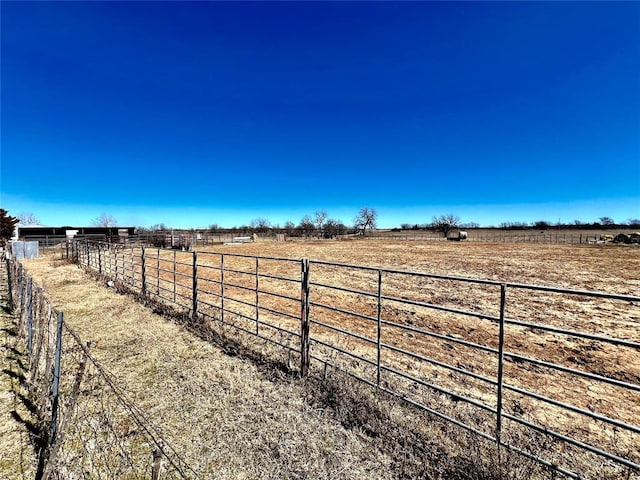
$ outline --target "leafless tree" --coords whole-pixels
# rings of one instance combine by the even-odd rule
[[[604,216],[606,217],[600,217],[599,219],[600,223],[604,226],[610,226],[615,225],[615,221],[610,217]]]
[[[335,235],[342,235],[346,233],[347,227],[343,223],[338,220],[328,219],[324,225],[324,231],[326,235],[334,236]]]
[[[327,213],[324,211],[319,210],[321,211],[316,211],[314,215],[314,222],[318,236],[322,236],[324,228],[326,217],[327,219]]]
[[[260,233],[265,233],[271,228],[271,224],[270,221],[264,218],[256,218],[251,221],[250,224],[251,229]]]
[[[450,231],[458,227],[460,222],[460,218],[453,214],[447,214],[436,217],[434,216],[432,220],[432,226],[436,231],[440,231],[446,237]]]
[[[92,221],[92,225],[98,227],[114,227],[118,226],[117,220],[111,215],[109,215],[104,213]]]
[[[358,214],[354,220],[354,227],[359,230],[364,234],[366,232],[367,228],[371,229],[375,229],[377,225],[377,213],[375,209],[367,207],[361,207]]]
[[[23,225],[33,225],[40,224],[40,222],[38,218],[31,212],[21,212],[18,216],[19,222]]]
[[[640,219],[635,218],[631,218],[627,220],[626,223],[629,227],[640,227]]]
[[[465,223],[460,225],[461,228],[466,228],[473,229],[478,228],[480,227],[479,223],[475,222],[467,222]],[[527,225],[525,224],[523,223],[523,225]]]
[[[289,236],[294,236],[296,232],[296,228],[295,224],[291,221],[287,221],[284,225],[284,232]]]
[[[308,236],[312,235],[315,229],[315,225],[313,221],[310,216],[306,215],[301,220],[298,226],[299,230],[301,231],[303,235]]]

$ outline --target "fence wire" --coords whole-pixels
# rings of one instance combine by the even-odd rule
[[[102,366],[92,354],[90,344],[84,344],[81,339],[64,321],[64,317],[47,298],[42,287],[36,284],[25,268],[18,261],[6,259],[6,265],[9,282],[9,305],[15,313],[19,331],[27,346],[29,373],[28,386],[31,400],[35,405],[39,436],[37,479],[108,479],[119,478],[142,479],[158,478],[169,479],[191,479],[199,477],[173,448],[160,429],[145,413],[131,401],[125,385]]]

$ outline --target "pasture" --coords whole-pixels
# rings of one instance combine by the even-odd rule
[[[640,248],[607,245],[595,246],[461,243],[438,242],[354,241],[348,242],[264,243],[220,246],[193,253],[147,249],[143,258],[134,248],[111,255],[87,251],[86,263],[92,268],[117,277],[129,285],[143,289],[144,295],[192,312],[213,329],[219,321],[249,335],[256,335],[288,349],[288,365],[300,345],[300,290],[305,274],[299,258],[308,258],[306,315],[310,317],[311,373],[335,367],[401,397],[431,413],[457,423],[488,439],[499,434],[501,441],[569,471],[595,478],[602,472],[619,472],[609,460],[640,461],[638,446],[640,363],[637,328],[640,317],[638,301],[623,298],[640,293]],[[547,431],[554,432],[553,440],[570,438],[571,442],[548,442]],[[608,292],[612,296],[584,294],[581,290]],[[593,454],[602,449],[610,455],[603,460]],[[533,450],[544,445],[544,454]],[[529,288],[530,284],[553,288]],[[417,422],[417,430],[428,427]]]

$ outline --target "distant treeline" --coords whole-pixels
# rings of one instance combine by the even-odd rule
[[[327,218],[324,212],[316,212],[315,216],[305,216],[297,225],[290,221],[281,226],[277,224],[273,225],[269,220],[262,218],[255,219],[248,225],[229,227],[222,227],[215,223],[204,229],[173,229],[163,224],[157,224],[147,228],[138,227],[138,233],[164,232],[203,233],[222,235],[250,235],[254,233],[262,235],[284,234],[291,237],[308,237],[329,238],[339,235],[344,235],[360,233],[365,234],[368,229],[376,229],[376,219],[377,213],[372,209],[362,209],[360,213],[356,218],[353,225],[349,226],[338,220]],[[445,235],[453,229],[463,229],[528,230],[561,230],[570,229],[574,230],[615,229],[640,229],[640,219],[630,219],[622,223],[615,222],[611,217],[601,217],[596,221],[590,223],[577,220],[570,223],[554,222],[542,220],[531,222],[503,222],[496,226],[482,226],[475,222],[460,222],[459,217],[451,214],[432,218],[433,222],[417,224],[404,223],[389,230],[396,231],[418,230],[440,232]]]
[[[571,223],[554,223],[542,220],[529,223],[525,222],[503,222],[496,226],[490,226],[482,227],[477,223],[473,222],[461,223],[457,225],[458,228],[471,229],[483,228],[484,229],[509,230],[562,230],[566,229],[579,230],[610,229],[640,228],[640,219],[631,219],[623,223],[617,223],[607,217],[603,217],[600,221],[596,221],[591,223],[579,221],[575,221]],[[438,230],[437,226],[432,223],[418,224],[404,224],[393,230]]]

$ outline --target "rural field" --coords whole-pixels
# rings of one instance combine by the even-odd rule
[[[257,269],[260,274],[260,290],[284,294],[292,291],[292,285],[268,276],[295,277],[297,267],[263,259],[257,268],[253,258],[233,257],[228,254],[311,259],[310,279],[312,356],[321,362],[335,363],[376,384],[375,356],[377,271],[321,263],[326,262],[389,269],[380,276],[381,289],[380,316],[384,324],[379,337],[384,347],[378,361],[384,365],[381,384],[412,400],[491,434],[495,425],[480,413],[473,413],[417,384],[413,379],[426,379],[436,386],[496,409],[496,386],[476,376],[495,379],[498,369],[496,355],[482,349],[498,349],[499,326],[481,316],[497,318],[500,314],[500,290],[498,286],[395,273],[399,270],[481,279],[512,284],[532,284],[562,289],[598,291],[627,296],[640,296],[640,248],[610,245],[556,245],[438,242],[369,241],[300,243],[262,243],[224,246],[205,250],[225,254],[226,296],[245,302],[222,309],[240,314],[233,322],[251,331],[256,314],[266,323],[296,332],[297,322],[274,314],[278,308],[294,317],[298,304],[260,293],[255,298],[258,314],[253,311],[255,280],[250,273]],[[505,316],[511,320],[504,332],[505,349],[504,382],[512,388],[503,393],[503,412],[586,443],[598,445],[636,462],[640,461],[640,436],[552,404],[557,401],[634,426],[640,425],[640,393],[627,385],[640,385],[640,357],[638,327],[640,320],[640,305],[636,302],[510,287],[506,291]],[[200,267],[197,278],[206,280],[200,299],[218,307],[219,258],[202,252],[198,256]],[[507,437],[523,434],[514,422],[502,426]],[[355,361],[335,353],[327,343],[359,356]],[[598,340],[603,337],[625,340],[636,345],[617,345]],[[575,470],[580,471],[588,460],[575,453]],[[581,377],[570,369],[602,377],[606,380]],[[520,393],[521,389],[546,397],[549,402]],[[527,358],[552,363],[561,369],[527,361]],[[424,303],[446,309],[425,308]]]
[[[523,429],[514,419],[524,420],[638,463],[640,438],[635,431],[617,427],[616,422],[637,427],[640,423],[640,394],[628,385],[640,385],[640,352],[637,347],[640,306],[637,302],[526,289],[514,284],[526,284],[636,296],[640,295],[640,248],[626,246],[471,243],[378,241],[266,242],[208,247],[197,252],[198,313],[205,316],[203,327],[223,332],[266,359],[273,351],[251,332],[296,351],[299,345],[300,289],[300,258],[310,258],[311,372],[326,374],[327,365],[336,366],[380,387],[492,436],[496,422],[487,411],[496,409],[498,328],[494,319],[500,315],[501,283],[508,283],[504,314],[511,320],[504,330],[504,364],[503,439],[589,478],[634,478],[632,469],[621,469],[580,450],[548,443],[539,432]],[[176,397],[199,392],[209,398],[221,393],[202,386],[207,366],[219,366],[220,356],[211,349],[191,360],[186,351],[168,353],[177,331],[168,332],[141,313],[120,315],[102,303],[103,287],[86,282],[85,275],[75,267],[47,259],[25,263],[40,278],[86,339],[100,338],[98,348],[125,379],[133,365],[145,370],[145,358],[134,352],[149,352],[155,368],[168,361],[161,389]],[[369,443],[381,433],[365,421],[357,423],[364,445],[339,447],[359,451],[358,458],[343,457],[344,465],[331,465],[327,478],[352,478],[356,470],[361,478],[384,478],[378,470],[393,478],[440,478],[417,460],[398,462],[403,448],[383,446],[385,440]],[[144,264],[146,295],[170,305],[189,309],[193,284],[192,253],[147,248]],[[385,410],[387,418],[405,426],[402,432],[435,441],[453,458],[468,456],[459,443],[475,444],[459,430],[433,432],[433,418],[391,403],[381,409],[372,398],[370,411]],[[100,268],[108,273],[116,265],[122,282],[138,287],[143,264],[138,247],[122,250],[111,260],[101,256]],[[162,414],[168,422],[189,424],[189,411],[202,420],[197,427],[206,429],[212,400],[184,409],[162,399]],[[308,467],[292,467],[304,477],[328,467],[323,455],[338,447],[333,443],[310,457]],[[136,380],[132,377],[136,398],[143,402],[163,392],[148,392],[153,379]],[[403,271],[489,280],[498,284],[408,274]],[[275,478],[278,469],[287,478],[297,478],[287,466],[248,478]],[[379,343],[384,346],[376,360],[375,320],[378,310],[381,324]],[[274,354],[295,371],[298,365],[295,356]],[[283,403],[284,412],[274,418],[298,417],[287,409],[307,408]],[[188,365],[195,378],[171,363],[176,356]],[[258,409],[264,408],[253,388],[246,399]],[[324,419],[345,424],[345,405],[338,405],[344,411]],[[238,392],[255,381],[235,380]],[[133,363],[120,364],[130,347]],[[305,398],[304,389],[282,394]],[[278,420],[263,427],[267,432],[279,428]],[[607,343],[599,338],[621,339],[622,345]],[[136,336],[137,325],[144,325],[145,337]],[[563,367],[528,362],[529,357]],[[172,408],[181,413],[181,421],[173,420]],[[592,377],[576,376],[573,371],[585,372]],[[315,442],[301,426],[301,435]],[[353,268],[346,265],[368,266],[374,269]],[[531,478],[515,475],[494,478]],[[590,412],[601,417],[589,417],[580,412]],[[219,330],[230,325],[240,330]],[[386,460],[371,463],[371,456]],[[325,407],[336,399],[323,399]],[[360,411],[368,408],[355,400]],[[600,418],[614,419],[613,426]],[[225,452],[233,452],[233,440]],[[95,268],[96,256],[88,260]]]

